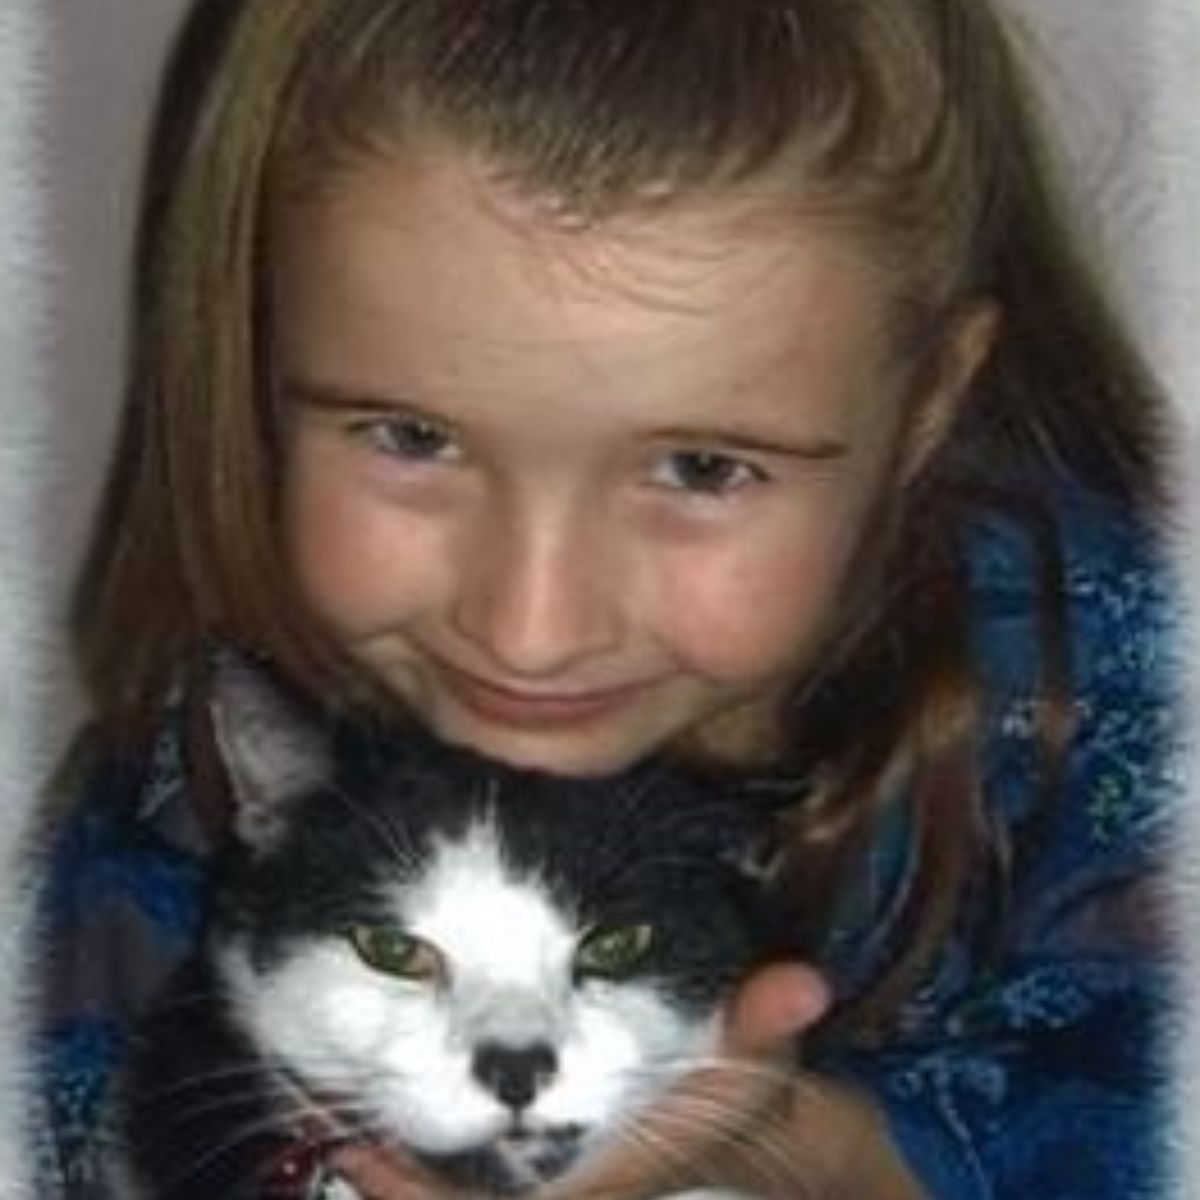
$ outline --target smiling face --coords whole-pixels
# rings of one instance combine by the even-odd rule
[[[882,282],[848,238],[753,201],[679,202],[582,226],[513,194],[464,155],[449,151],[363,164],[317,197],[289,205],[280,216],[273,302],[288,429],[284,516],[288,549],[304,600],[350,654],[408,702],[437,734],[509,762],[574,773],[610,772],[671,739],[690,737],[718,753],[758,753],[780,695],[814,648],[841,596],[847,566],[895,456],[901,404],[886,367]]]

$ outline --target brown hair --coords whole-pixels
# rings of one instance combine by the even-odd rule
[[[271,204],[359,155],[397,148],[414,128],[484,153],[526,188],[549,192],[592,219],[658,198],[779,178],[793,181],[798,203],[824,205],[851,223],[898,272],[902,340],[913,364],[945,338],[946,323],[972,298],[992,297],[1003,315],[1000,337],[955,426],[898,503],[892,495],[861,552],[855,595],[815,675],[798,685],[792,715],[816,766],[816,790],[798,811],[796,841],[818,937],[826,905],[889,800],[902,793],[912,808],[918,851],[902,919],[908,940],[854,1012],[861,1028],[893,1009],[948,930],[986,837],[975,766],[979,713],[968,643],[961,521],[971,505],[1004,503],[1029,522],[1045,578],[1043,703],[1047,782],[1064,737],[1065,641],[1057,608],[1057,536],[1022,480],[1063,473],[1140,508],[1156,498],[1159,395],[1068,233],[1026,83],[987,0],[211,0],[197,6],[173,64],[149,172],[128,405],[114,470],[76,598],[75,627],[82,668],[101,720],[119,737],[144,733],[165,685],[208,635],[229,635],[267,651],[291,675],[349,704],[385,702],[318,632],[295,600],[277,534],[278,439],[261,263],[269,250]]]

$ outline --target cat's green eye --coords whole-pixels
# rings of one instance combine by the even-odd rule
[[[615,979],[627,978],[641,966],[654,941],[654,931],[651,925],[642,923],[619,926],[601,926],[586,934],[577,948],[574,963],[576,977]]]
[[[359,924],[351,927],[347,932],[347,938],[362,960],[374,970],[410,980],[434,980],[443,974],[443,960],[438,950],[429,943],[394,926]]]

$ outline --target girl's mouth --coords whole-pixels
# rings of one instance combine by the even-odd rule
[[[628,704],[646,685],[636,684],[579,692],[531,691],[491,682],[463,672],[444,663],[439,663],[439,678],[445,690],[457,704],[475,716],[492,723],[527,729],[568,727],[600,720]]]

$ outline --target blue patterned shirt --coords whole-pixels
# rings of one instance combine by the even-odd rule
[[[1173,794],[1172,626],[1168,582],[1151,537],[1096,499],[1064,490],[1057,502],[1064,543],[1076,721],[1060,803],[1013,884],[1000,952],[983,959],[968,936],[952,940],[927,985],[907,1008],[901,1030],[878,1048],[831,1051],[825,1066],[854,1078],[878,1100],[913,1171],[936,1200],[1145,1200],[1163,1195],[1157,1025],[1165,1009],[1166,966],[1156,908],[1156,877]],[[194,949],[203,922],[208,838],[187,797],[178,711],[170,711],[150,762],[130,764],[97,756],[84,781],[83,793],[56,833],[43,893],[50,953],[45,1002],[43,1117],[37,1148],[42,1200],[99,1200],[105,1193],[97,1171],[98,1113],[133,1017],[151,1001],[172,969]],[[990,697],[983,765],[987,805],[992,819],[1013,829],[1029,815],[1034,777],[1035,592],[1029,547],[1016,525],[994,517],[977,524],[971,548],[974,639]],[[880,948],[872,934],[885,924],[902,830],[884,830],[834,941],[847,970],[860,970]]]

